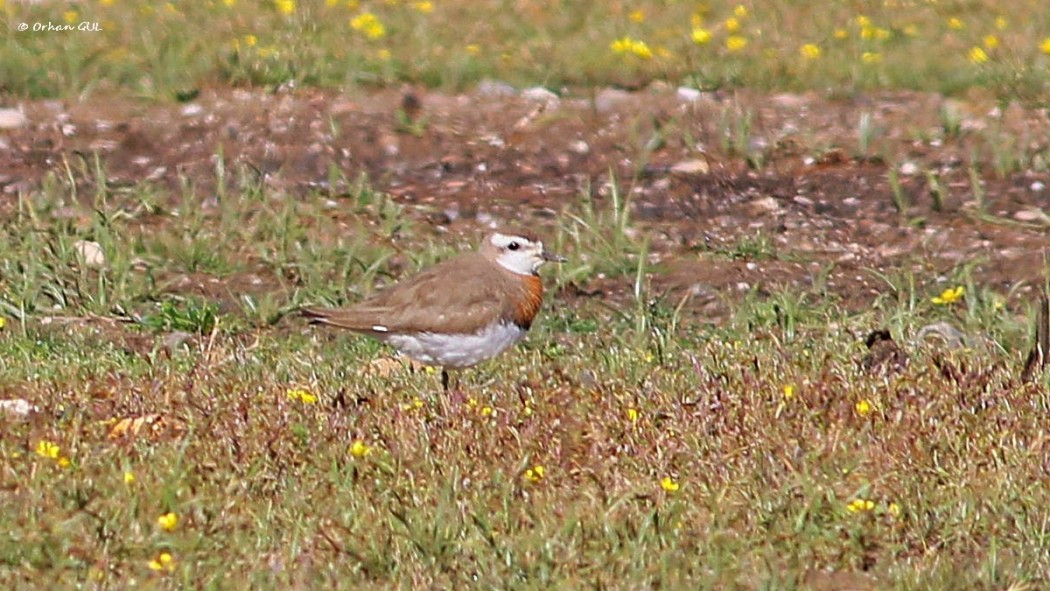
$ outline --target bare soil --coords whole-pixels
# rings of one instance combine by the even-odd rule
[[[94,98],[81,102],[39,101],[19,105],[31,122],[21,129],[0,131],[0,215],[12,215],[20,194],[29,195],[51,171],[63,178],[67,162],[99,154],[112,187],[150,182],[176,191],[187,178],[200,196],[214,191],[219,154],[229,171],[244,166],[293,198],[328,198],[346,193],[360,173],[436,230],[478,234],[478,226],[514,222],[549,230],[568,207],[589,193],[600,207],[610,206],[609,172],[630,196],[633,230],[649,237],[655,263],[654,286],[672,293],[693,293],[698,311],[728,290],[806,286],[826,276],[826,289],[852,308],[863,308],[889,287],[875,272],[907,270],[933,281],[968,262],[977,281],[1021,298],[1043,285],[1050,218],[1050,174],[1044,169],[1050,150],[1048,110],[910,93],[841,98],[806,95],[705,94],[687,101],[669,87],[630,93],[608,90],[548,102],[481,92],[452,96],[407,89],[349,96],[313,90],[278,91],[210,90],[189,104],[148,104],[120,98]],[[629,278],[596,279],[592,285],[575,286],[578,294],[628,290]],[[1022,165],[998,175],[993,164],[1005,154],[1028,157]],[[860,118],[869,113],[874,131],[869,149],[861,153]],[[897,211],[889,171],[896,169],[907,208]],[[936,208],[927,171],[935,172],[946,196]],[[944,133],[944,112],[958,113],[960,131]],[[980,162],[980,187],[976,195],[968,163]]]

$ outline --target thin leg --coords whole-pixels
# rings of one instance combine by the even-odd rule
[[[443,390],[446,394],[449,390],[449,375],[446,369],[442,367],[442,380]]]

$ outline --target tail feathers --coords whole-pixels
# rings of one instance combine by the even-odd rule
[[[302,308],[301,312],[304,317],[308,318],[311,324],[318,324],[332,326],[360,332],[385,332],[385,327],[379,327],[367,320],[368,315],[352,310],[344,309]]]

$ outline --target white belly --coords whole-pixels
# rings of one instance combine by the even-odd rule
[[[392,346],[405,355],[425,364],[450,368],[465,368],[496,356],[518,341],[525,335],[526,331],[514,323],[497,323],[472,334],[444,334],[428,333],[373,335]]]

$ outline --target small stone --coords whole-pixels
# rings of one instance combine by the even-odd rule
[[[478,83],[476,90],[477,94],[488,97],[508,97],[517,95],[517,89],[507,83],[497,80],[485,79]]]
[[[1030,190],[1034,192],[1040,192],[1044,190],[1046,186],[1042,181],[1034,181],[1030,186]]]
[[[11,399],[7,400],[0,400],[0,414],[12,417],[22,418],[39,411],[38,407],[23,399]]]
[[[624,90],[611,88],[606,88],[597,93],[594,100],[595,109],[599,112],[607,112],[631,100],[632,94]]]
[[[687,87],[679,87],[676,91],[676,96],[680,102],[697,102],[703,97],[703,93],[698,89]]]
[[[575,140],[569,144],[569,150],[577,154],[582,155],[587,155],[590,151],[590,147],[588,143],[582,140]]]
[[[685,175],[695,175],[708,174],[710,171],[710,166],[706,160],[700,159],[692,159],[679,162],[671,166],[670,171],[673,173]]]
[[[184,106],[181,112],[184,117],[193,117],[201,115],[204,111],[204,108],[199,104],[195,103],[191,103]]]
[[[919,167],[913,162],[909,161],[902,164],[899,170],[901,175],[909,176],[913,176],[919,172]]]
[[[769,196],[751,202],[748,207],[754,215],[768,214],[777,212],[780,208],[779,202],[773,197]]]
[[[559,97],[553,92],[543,87],[530,87],[522,91],[521,95],[524,99],[535,102],[556,103],[559,101]]]
[[[106,259],[102,249],[98,243],[93,241],[80,240],[74,243],[74,247],[82,264],[90,268],[99,268],[105,265]]]
[[[1015,213],[1013,217],[1018,221],[1025,222],[1037,222],[1050,225],[1050,217],[1040,209],[1036,208],[1032,209],[1021,210]]]
[[[19,110],[13,109],[0,109],[0,129],[17,129],[25,126],[30,122],[27,116]]]

